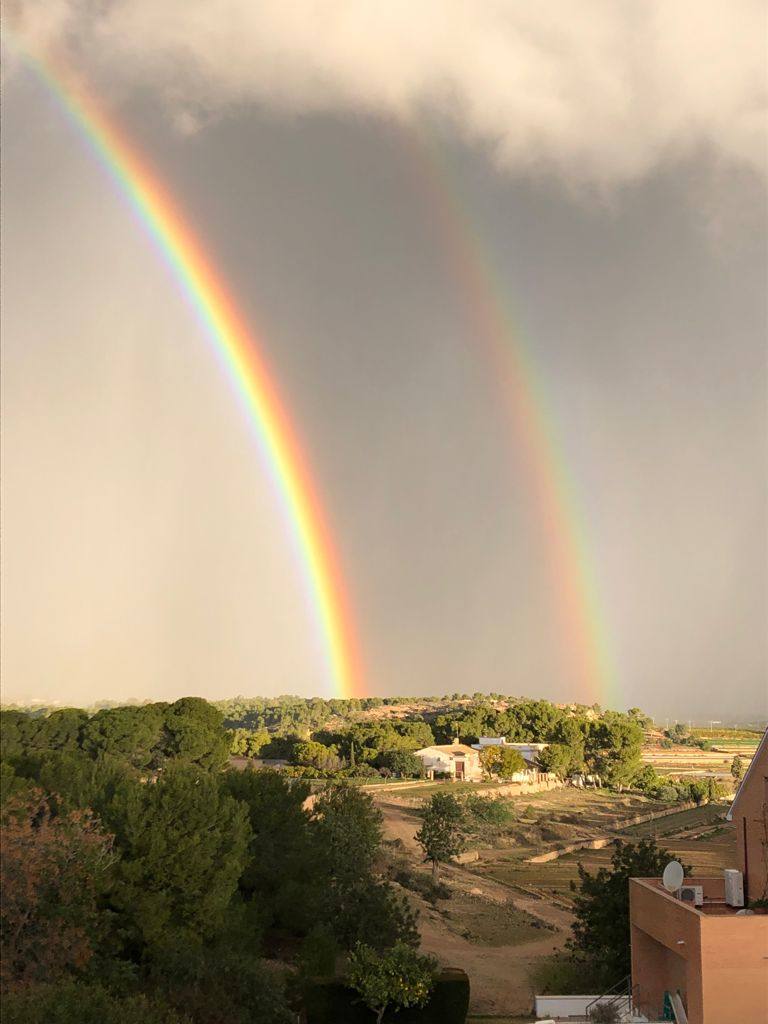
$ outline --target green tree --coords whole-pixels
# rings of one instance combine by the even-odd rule
[[[730,772],[736,784],[740,783],[741,779],[743,778],[744,772],[743,760],[737,753],[733,758],[731,763]]]
[[[382,816],[370,796],[346,784],[328,786],[317,800],[313,809],[313,828],[316,845],[315,867],[313,876],[324,898],[326,919],[331,922],[336,936],[343,947],[349,949],[357,940],[381,949],[400,939],[411,944],[417,941],[414,919],[405,899],[398,898],[390,886],[377,880],[375,876],[376,861],[381,849],[382,833]]]
[[[724,798],[728,791],[725,785],[720,782],[713,776],[709,776],[706,781],[707,793],[707,800],[710,802],[715,802]]]
[[[106,823],[116,836],[116,844],[122,854],[113,901],[133,927],[139,940],[154,951],[181,941],[192,944],[217,934],[246,862],[250,830],[247,807],[222,791],[216,776],[186,764],[169,765],[155,784],[144,785],[126,780],[105,810]]]
[[[643,731],[636,721],[615,712],[606,712],[601,719],[591,724],[586,746],[586,759],[589,770],[601,777],[603,781],[609,785],[621,788],[630,784],[640,768],[640,760]]]
[[[235,756],[242,756],[255,758],[259,756],[262,750],[270,741],[269,733],[265,730],[256,731],[243,728],[237,728],[230,731],[230,753]]]
[[[81,745],[83,750],[93,757],[108,756],[125,761],[141,771],[158,767],[164,758],[163,745],[165,734],[164,716],[168,706],[162,702],[138,707],[125,707],[102,709],[92,716],[83,727]]]
[[[396,943],[392,948],[381,953],[363,944],[358,944],[350,955],[347,976],[350,987],[357,991],[365,1005],[375,1013],[377,1024],[381,1024],[388,1007],[395,1012],[410,1007],[419,1007],[425,1005],[434,986],[436,963],[432,958],[420,955],[411,947],[403,943]]]
[[[95,760],[78,749],[70,750],[50,750],[22,759],[18,769],[48,793],[52,809],[65,812],[77,809],[92,809],[99,815],[118,787],[126,778],[139,776],[125,763],[109,757],[100,757]]]
[[[633,877],[660,877],[671,856],[668,851],[658,847],[654,839],[645,839],[636,844],[625,844],[618,839],[614,845],[610,869],[602,867],[593,876],[579,864],[579,883],[571,882],[571,888],[575,891],[574,904],[575,921],[572,927],[572,937],[567,944],[571,950],[601,982],[606,989],[618,982],[630,972],[629,879]]]
[[[646,795],[658,798],[659,793],[665,784],[664,778],[658,774],[652,765],[643,765],[636,774],[632,784],[635,788]]]
[[[81,731],[88,720],[88,714],[81,709],[65,708],[54,711],[48,716],[39,721],[39,727],[35,735],[34,744],[39,748],[63,750],[73,750],[77,748]]]
[[[409,752],[393,750],[395,751],[384,751],[377,760],[379,767],[387,768],[394,774],[404,778],[418,778],[424,776],[424,766],[420,758]]]
[[[561,778],[565,778],[571,773],[573,760],[571,752],[567,746],[557,743],[552,743],[539,753],[537,760],[539,768],[544,772],[555,774]]]
[[[246,864],[239,883],[240,891],[247,900],[254,903],[266,927],[277,926],[300,934],[310,930],[321,915],[321,893],[318,886],[318,852],[316,840],[310,825],[310,815],[303,805],[309,794],[309,785],[303,782],[286,780],[279,772],[267,770],[257,771],[249,768],[244,771],[227,771],[222,778],[222,788],[247,808],[251,830]]]
[[[34,786],[30,781],[18,775],[10,763],[3,760],[0,764],[0,814],[3,814],[8,803],[15,798],[29,793]]]
[[[326,787],[314,804],[314,823],[319,845],[325,852],[325,857],[334,880],[339,884],[358,879],[373,872],[375,860],[380,848],[383,836],[382,815],[369,795],[352,786],[345,784],[334,784]]]
[[[502,760],[502,745],[494,744],[484,746],[479,753],[479,758],[482,769],[486,777],[490,779],[492,775],[497,774],[500,768]]]
[[[29,715],[20,711],[6,709],[0,711],[0,749],[3,758],[10,762],[21,756],[27,748],[30,734],[36,726]]]
[[[201,698],[185,697],[170,705],[165,712],[165,753],[167,757],[178,758],[208,769],[218,769],[226,763],[229,755],[230,741],[223,724],[223,716],[219,710]]]
[[[689,783],[688,788],[689,797],[698,807],[709,798],[709,788],[706,781],[702,780],[695,780]]]
[[[293,759],[297,764],[312,767],[325,771],[338,771],[342,766],[342,761],[335,746],[327,746],[315,741],[308,741],[295,744],[293,752]]]
[[[567,774],[583,771],[585,759],[585,740],[590,728],[589,723],[585,718],[575,716],[561,719],[554,728],[551,738],[551,743],[561,745],[568,750],[569,762],[565,770]]]
[[[423,809],[423,823],[415,837],[424,851],[425,859],[431,862],[433,883],[437,883],[440,863],[447,862],[464,848],[465,840],[465,821],[463,807],[453,794],[434,793]]]
[[[518,750],[502,747],[500,762],[498,769],[499,776],[503,779],[510,779],[516,774],[525,770],[526,766],[525,760]]]

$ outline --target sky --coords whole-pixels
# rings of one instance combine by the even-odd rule
[[[561,3],[329,0],[319,2],[18,0],[4,5],[2,315],[2,700],[88,704],[105,699],[335,693],[314,600],[262,452],[222,365],[147,233],[27,57],[66,62],[121,126],[183,209],[264,349],[312,470],[338,552],[370,695],[485,691],[641,707],[659,716],[753,719],[768,714],[768,427],[765,5],[761,2]],[[535,463],[514,406],[510,353],[525,352],[558,465]],[[576,587],[579,614],[563,617],[569,582],[551,534],[576,537],[592,602]],[[579,630],[606,655],[609,682],[590,682],[579,666]],[[567,486],[558,528],[537,494],[536,472]]]

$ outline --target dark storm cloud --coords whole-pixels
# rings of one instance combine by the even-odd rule
[[[195,55],[191,108],[222,113],[188,136],[169,128],[168,112],[188,109],[177,95],[159,105],[153,90],[174,91],[157,78],[182,62],[172,20],[138,4],[118,4],[98,31],[122,55],[121,114],[198,227],[252,322],[258,322],[326,498],[357,611],[371,688],[381,693],[492,690],[582,699],[555,617],[556,601],[519,446],[500,411],[502,387],[484,353],[408,154],[409,111],[421,102],[415,85],[388,108],[372,57],[368,93],[357,100],[343,59],[324,56],[337,78],[313,105],[299,77],[276,76],[281,101],[271,103],[244,59],[234,59],[228,80],[217,35],[202,66],[197,39],[218,30],[201,6],[186,37]],[[561,132],[543,121],[536,168],[515,156],[515,132],[488,148],[465,140],[494,131],[468,119],[456,134],[442,122],[445,159],[538,367],[572,476],[616,658],[620,703],[683,716],[725,713],[723,696],[747,714],[764,712],[766,700],[766,231],[764,197],[754,172],[748,81],[739,70],[707,101],[693,68],[685,76],[686,114],[664,111],[627,145],[626,119]],[[83,699],[111,696],[322,690],[318,649],[280,517],[221,373],[137,228],[39,88],[21,74],[6,89],[4,204],[5,520],[5,693]],[[457,65],[468,94],[492,98],[493,75]],[[615,184],[610,196],[574,198],[561,179]],[[145,63],[127,53],[141,17],[154,26]],[[301,66],[300,27],[271,32],[265,46],[293,40],[293,64]],[[400,110],[404,127],[368,115]],[[86,6],[58,9],[80,26]],[[613,25],[621,5],[595,5]],[[674,163],[661,158],[669,140],[680,142]],[[721,5],[730,32],[737,18]],[[717,17],[697,38],[719,30]]]

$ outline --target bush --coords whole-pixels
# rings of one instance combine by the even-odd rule
[[[615,1006],[607,1004],[598,1004],[590,1011],[589,1018],[592,1024],[616,1024],[619,1020],[618,1010]]]
[[[444,969],[437,977],[429,1001],[424,1007],[404,1009],[395,1014],[389,1013],[384,1018],[386,1024],[459,1024],[465,1024],[469,1003],[470,986],[468,977],[463,970]],[[307,1024],[375,1024],[375,1015],[359,1000],[359,996],[338,979],[328,982],[316,982],[307,986],[304,999]]]
[[[338,944],[331,928],[326,922],[321,922],[313,927],[303,941],[298,959],[301,972],[305,977],[320,978],[331,978],[335,972],[336,958],[338,954]]]
[[[130,996],[123,998],[112,995],[100,986],[66,982],[60,984],[36,986],[26,990],[5,994],[3,1000],[3,1024],[102,1024],[182,1024],[182,1018],[169,1009],[142,996]]]
[[[515,819],[510,803],[502,798],[487,799],[476,795],[469,795],[465,802],[466,809],[474,821],[485,825],[502,826],[508,824]]]
[[[588,964],[581,960],[559,953],[536,962],[530,973],[531,986],[539,993],[555,995],[566,994],[590,994],[600,989],[601,982]]]
[[[391,876],[393,880],[403,887],[418,894],[427,901],[434,904],[437,899],[449,899],[453,893],[448,886],[441,882],[434,883],[430,877],[421,872],[415,872],[405,865],[394,870]]]
[[[666,784],[668,785],[661,785],[655,795],[656,799],[663,802],[675,802],[680,800],[680,794],[677,788],[673,785]]]

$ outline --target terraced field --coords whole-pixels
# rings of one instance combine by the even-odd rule
[[[721,822],[727,810],[727,804],[707,804],[701,807],[688,810],[662,818],[628,827],[622,831],[622,835],[628,838],[640,838],[652,836],[660,840],[666,837],[675,835],[684,830],[693,829]]]
[[[597,838],[614,835],[627,841],[654,835],[660,843],[700,873],[717,874],[725,867],[736,866],[735,839],[732,826],[722,820],[728,804],[707,805],[616,831],[608,825],[623,808],[610,800],[594,796],[592,807],[589,798],[574,809],[573,816],[580,823],[569,827],[569,822],[560,821],[561,833],[550,845],[561,845],[587,837]],[[598,850],[584,849],[564,855],[551,862],[532,864],[527,859],[544,848],[535,838],[548,824],[540,822],[536,824],[527,816],[516,824],[518,841],[510,843],[502,838],[500,844],[480,851],[480,861],[470,869],[500,882],[537,894],[562,906],[569,906],[572,900],[571,883],[577,881],[579,863],[592,872],[610,863],[612,852],[611,845]],[[641,809],[631,805],[623,807],[625,818],[652,808],[649,801]],[[549,819],[549,829],[558,825],[557,814]],[[690,830],[693,835],[679,835]],[[696,835],[703,828],[707,830],[701,835]]]

